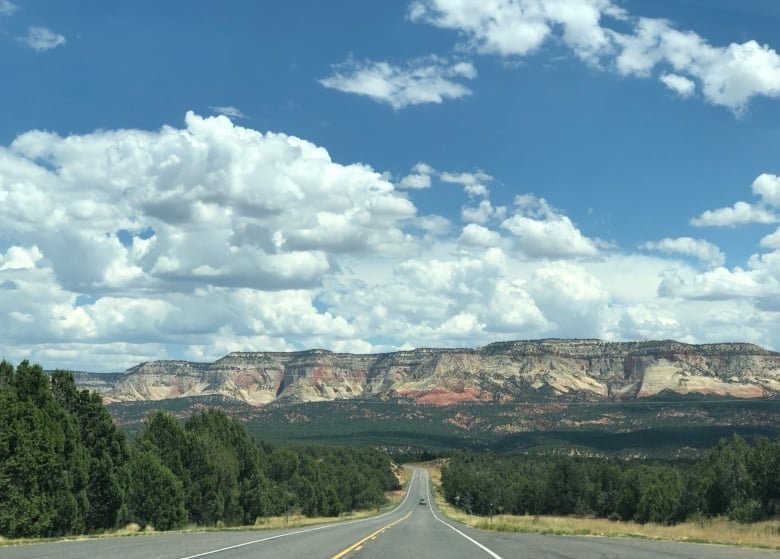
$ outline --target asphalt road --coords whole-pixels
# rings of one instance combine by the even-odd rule
[[[568,537],[498,533],[475,530],[444,519],[432,506],[427,471],[415,468],[405,501],[390,512],[368,519],[289,530],[166,534],[37,544],[0,548],[0,559],[156,559],[237,559],[262,558],[285,559],[390,559],[420,558],[487,559],[658,559],[759,559],[780,558],[780,553],[723,546],[589,537]],[[418,504],[421,498],[425,498],[425,505]]]

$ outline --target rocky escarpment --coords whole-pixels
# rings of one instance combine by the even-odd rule
[[[620,400],[641,398],[669,391],[682,394],[697,393],[745,398],[773,396],[780,393],[780,354],[749,344],[722,344],[692,345],[669,341],[609,343],[598,340],[552,340],[501,342],[474,349],[420,349],[391,353],[362,355],[334,353],[323,350],[296,352],[235,352],[212,363],[194,363],[183,361],[155,361],[141,364],[101,385],[101,392],[108,401],[158,400],[188,396],[222,395],[256,405],[279,401],[310,401],[372,397],[404,397],[423,403],[442,405],[466,401],[509,401],[533,399]]]
[[[112,393],[117,382],[123,377],[123,373],[99,373],[75,371],[71,371],[77,386],[81,390],[87,390],[91,392],[96,392],[104,396],[106,396]]]

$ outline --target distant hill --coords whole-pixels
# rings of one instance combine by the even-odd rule
[[[474,349],[420,349],[390,353],[358,355],[316,350],[296,352],[234,352],[210,364],[181,361],[156,361],[139,364],[120,374],[76,373],[78,387],[99,391],[108,403],[156,401],[187,397],[220,396],[253,406],[272,404],[365,399],[402,399],[419,404],[446,405],[483,402],[503,403],[522,402],[600,402],[637,400],[659,395],[709,395],[734,398],[768,398],[780,394],[780,354],[749,344],[733,343],[693,345],[672,341],[608,342],[597,340],[544,340],[501,342]]]

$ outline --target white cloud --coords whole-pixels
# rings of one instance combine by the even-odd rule
[[[225,116],[232,119],[247,119],[248,117],[242,111],[237,108],[233,106],[210,106],[209,108],[216,114]]]
[[[497,247],[501,241],[501,235],[480,225],[471,223],[464,227],[458,240],[460,244],[472,247]]]
[[[0,254],[0,271],[4,270],[19,269],[30,269],[35,267],[37,262],[41,260],[43,256],[37,246],[33,246],[28,249],[17,246],[12,246],[6,251],[5,255]]]
[[[507,230],[515,236],[515,244],[528,258],[563,258],[594,257],[599,255],[598,241],[585,237],[569,218],[550,207],[546,200],[530,195],[523,195],[516,198],[516,213],[502,222],[501,227]]]
[[[415,189],[421,189],[430,188],[431,184],[431,179],[429,175],[414,174],[403,177],[398,186],[402,188]]]
[[[472,207],[464,206],[461,211],[461,217],[463,221],[481,224],[487,223],[493,213],[493,208],[491,202],[488,200],[482,200],[478,206]]]
[[[621,74],[647,78],[657,74],[665,85],[684,97],[692,96],[698,82],[703,97],[712,104],[724,106],[738,113],[744,110],[751,99],[757,96],[780,97],[780,57],[774,49],[753,40],[721,46],[713,46],[695,32],[676,30],[667,20],[631,16],[612,0],[498,0],[487,2],[480,0],[417,0],[410,6],[409,15],[412,21],[428,23],[441,28],[458,30],[466,39],[465,48],[484,54],[491,54],[507,57],[523,57],[535,53],[548,41],[556,40],[567,48],[577,57],[594,67],[611,68]]]
[[[692,31],[684,32],[674,29],[667,21],[658,19],[640,18],[635,25],[634,33],[630,35],[614,34],[615,40],[620,50],[615,61],[617,70],[622,74],[648,77],[657,66],[671,67],[676,75],[694,79],[701,83],[702,94],[710,103],[727,107],[737,112],[743,111],[753,96],[777,97],[780,93],[780,56],[770,47],[750,40],[740,44],[732,43],[725,47],[712,46],[703,38]]]
[[[764,173],[755,179],[751,186],[753,193],[762,198],[762,204],[751,204],[741,201],[737,202],[731,207],[705,211],[699,216],[691,219],[690,223],[695,226],[716,226],[721,227],[726,226],[731,227],[739,225],[755,223],[760,224],[768,224],[780,221],[780,217],[767,206],[780,208],[780,177]]]
[[[646,242],[642,246],[642,248],[673,254],[678,254],[694,257],[704,263],[714,267],[721,266],[725,261],[725,256],[721,250],[715,245],[704,240],[687,237],[682,237],[678,238],[666,238],[659,241]]]
[[[617,329],[622,337],[635,340],[668,339],[674,339],[679,341],[687,339],[688,334],[673,313],[659,305],[648,305],[641,304],[628,306],[624,310],[618,320]]]
[[[419,162],[411,169],[416,173],[426,175],[432,175],[436,172],[433,167],[423,162]]]
[[[597,278],[581,266],[564,262],[553,262],[537,269],[526,284],[526,289],[547,319],[554,323],[556,335],[564,337],[593,337],[600,338],[604,336],[604,327],[610,296]]]
[[[753,271],[736,268],[730,271],[722,266],[709,271],[692,277],[685,277],[674,272],[668,273],[659,286],[659,295],[666,297],[679,297],[689,299],[714,300],[728,300],[738,298],[753,298],[765,296],[772,294],[780,294],[776,280],[772,279],[768,282],[762,282],[759,274]]]
[[[0,15],[7,16],[11,15],[20,8],[15,4],[9,0],[0,0]]]
[[[107,130],[64,137],[34,130],[21,135],[8,147],[0,147],[0,239],[14,239],[0,250],[0,353],[10,359],[32,358],[47,365],[114,371],[151,358],[212,359],[232,350],[286,350],[319,347],[352,351],[380,351],[423,346],[474,346],[498,340],[597,335],[610,339],[674,337],[694,342],[743,339],[780,348],[780,251],[754,255],[744,268],[716,268],[705,274],[680,258],[605,250],[603,241],[585,236],[565,213],[534,195],[519,196],[510,212],[484,199],[461,211],[465,221],[456,228],[441,214],[418,215],[415,204],[383,174],[362,163],[344,165],[332,160],[325,148],[286,134],[259,132],[235,125],[224,117],[202,118],[189,112],[182,128],[164,127],[157,131]],[[692,255],[715,264],[720,257],[717,249],[695,240],[659,240],[656,249]],[[411,172],[467,186],[491,181],[487,172],[441,173],[421,162]],[[772,178],[759,180],[753,190],[765,204],[775,203]],[[776,233],[762,240],[763,247],[776,249]]]
[[[129,336],[143,322],[143,343],[164,338],[160,331],[185,331],[195,326],[168,322],[165,317],[196,305],[202,309],[202,301],[175,301],[200,286],[229,290],[254,289],[289,307],[291,289],[306,288],[295,296],[311,303],[325,274],[338,270],[340,257],[365,253],[397,257],[415,249],[416,239],[403,229],[416,223],[416,207],[378,173],[363,164],[341,165],[332,161],[325,149],[286,134],[263,134],[233,125],[226,117],[202,118],[188,113],[184,130],[166,127],[155,133],[135,130],[102,131],[65,137],[34,131],[19,136],[8,149],[0,147],[0,238],[24,239],[23,246],[13,246],[0,256],[0,283],[8,287],[0,291],[21,327],[20,316],[34,316],[39,330],[35,337],[48,336],[56,344]],[[344,321],[332,316],[326,329],[332,341],[340,338]],[[202,330],[214,332],[222,311],[203,309],[207,321]],[[34,290],[27,279],[9,275],[32,270],[42,266]],[[316,311],[305,321],[312,337],[320,317],[330,316]],[[101,317],[120,316],[122,327],[116,331]],[[98,299],[84,306],[75,302],[82,293]],[[442,220],[432,217],[425,222],[440,229]],[[9,345],[9,338],[0,334],[0,349]],[[35,298],[27,307],[21,292]],[[175,336],[170,343],[180,344],[187,336]],[[297,340],[308,340],[306,332],[295,333]],[[152,309],[145,316],[132,309]],[[297,308],[289,320],[303,316]],[[52,301],[41,294],[52,289]],[[17,342],[29,330],[18,330]],[[263,335],[273,330],[269,320]]]
[[[452,172],[448,171],[438,172],[432,166],[419,161],[413,168],[411,174],[404,177],[399,184],[400,188],[416,189],[429,188],[432,183],[432,177],[436,177],[444,183],[461,185],[468,196],[487,198],[489,194],[486,184],[492,181],[493,177],[483,171],[478,169],[473,172]],[[487,202],[491,213],[494,211],[488,200]]]
[[[752,189],[753,193],[761,197],[763,202],[773,207],[780,208],[780,178],[776,175],[764,173],[757,177],[752,184]]]
[[[504,56],[525,56],[535,51],[560,27],[563,41],[585,60],[592,61],[603,51],[609,48],[609,36],[599,24],[600,17],[612,3],[608,0],[547,1],[533,0],[483,2],[478,0],[465,1],[445,0],[426,0],[413,2],[409,13],[412,21],[425,22],[439,27],[460,30],[467,38],[469,47],[483,54],[496,54]]]
[[[440,236],[449,233],[451,229],[451,224],[448,219],[438,215],[428,215],[426,216],[422,216],[412,221],[412,224],[429,234]]]
[[[477,73],[473,65],[466,62],[450,63],[440,58],[433,56],[410,61],[403,67],[393,65],[387,62],[359,62],[349,60],[334,67],[334,74],[319,81],[323,86],[345,92],[366,96],[376,101],[388,104],[397,110],[413,105],[442,102],[446,99],[457,99],[471,94],[471,90],[458,80],[469,80],[475,78]]]
[[[685,326],[694,338],[700,339],[705,336],[754,342],[772,347],[779,347],[775,331],[780,325],[780,250],[754,255],[748,260],[748,267],[735,267],[731,269],[720,267],[701,273],[689,269],[673,268],[663,273],[658,288],[659,295],[674,303],[680,316],[679,322]],[[764,245],[773,244],[771,238]]]
[[[493,177],[480,170],[471,173],[465,172],[461,173],[443,172],[440,174],[440,178],[444,183],[458,184],[462,185],[465,191],[469,196],[474,197],[478,196],[483,197],[487,197],[489,193],[485,183],[492,181]]]
[[[45,27],[32,26],[27,28],[27,34],[19,39],[25,44],[36,51],[41,52],[55,48],[62,45],[66,44],[66,39],[64,35],[55,32]]]
[[[774,233],[767,235],[760,240],[760,245],[763,247],[780,250],[780,227]]]
[[[676,93],[681,97],[686,98],[694,94],[696,87],[695,82],[683,76],[672,74],[664,74],[659,78],[668,88]]]
[[[412,173],[402,178],[399,184],[399,188],[416,189],[421,189],[430,188],[431,184],[431,175],[435,174],[435,169],[429,165],[419,161],[413,168]]]
[[[527,338],[535,332],[545,332],[549,325],[534,301],[523,288],[521,280],[509,276],[507,257],[500,248],[487,248],[453,257],[449,250],[443,247],[442,257],[429,252],[424,259],[409,259],[394,266],[388,273],[373,277],[370,270],[352,279],[343,276],[339,285],[328,285],[327,294],[323,299],[337,315],[354,317],[353,322],[359,331],[379,332],[396,340],[399,347],[452,346],[473,345],[501,339]]]
[[[158,133],[135,131],[98,132],[90,135],[63,137],[35,131],[20,136],[11,147],[21,158],[9,154],[0,184],[7,185],[0,196],[10,229],[41,233],[40,222],[45,220],[49,228],[75,232],[48,237],[39,245],[54,260],[58,272],[71,269],[89,284],[101,283],[110,262],[129,258],[128,265],[141,266],[148,281],[188,282],[210,267],[212,284],[270,286],[298,277],[301,285],[312,284],[331,267],[327,254],[366,250],[381,252],[403,250],[407,239],[399,228],[416,213],[416,207],[376,172],[366,166],[334,164],[325,150],[300,139],[280,134],[263,134],[235,126],[224,117],[204,119],[189,113],[185,131],[166,127]],[[118,241],[117,230],[140,231],[148,228],[154,232],[155,241],[143,254],[132,252]],[[89,261],[99,266],[87,280],[88,270],[67,254],[66,248],[90,254]],[[47,161],[56,173],[31,163],[39,158]]]
[[[739,225],[755,223],[762,224],[769,224],[778,222],[780,219],[777,215],[763,207],[749,204],[742,201],[735,203],[732,207],[728,207],[705,211],[701,215],[690,220],[691,225],[699,227],[713,226],[716,227],[733,227]]]

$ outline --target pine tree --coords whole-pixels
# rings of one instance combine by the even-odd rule
[[[168,530],[178,528],[186,523],[187,514],[184,503],[184,493],[181,482],[160,460],[153,451],[140,449],[133,454],[129,466],[128,512],[130,519],[143,526],[151,526],[159,530]]]

